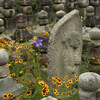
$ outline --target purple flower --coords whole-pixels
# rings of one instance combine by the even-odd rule
[[[36,45],[37,48],[40,44],[42,47],[42,43],[40,43],[44,40],[39,40],[37,37],[37,40],[34,42]]]
[[[43,2],[39,3],[42,4],[42,3]]]

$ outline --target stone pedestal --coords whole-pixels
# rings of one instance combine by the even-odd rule
[[[9,75],[10,74],[8,64],[8,59],[9,59],[7,51],[4,49],[0,49],[0,91],[1,89],[0,94],[0,100],[4,100],[3,97],[4,94],[6,94],[10,93],[14,95],[14,97],[18,96],[23,92],[24,86],[15,82]]]
[[[6,20],[6,33],[9,34],[13,34],[15,32],[16,28],[16,22],[15,18],[9,18],[7,19]]]
[[[96,100],[96,94],[100,93],[100,91],[97,89],[100,89],[100,75],[97,74],[92,72],[88,72],[81,74],[79,77],[79,81],[78,82],[80,87],[79,92],[79,96],[80,100]]]
[[[1,18],[0,21],[0,34],[3,33],[5,28],[4,27],[4,22]]]
[[[16,41],[20,41],[18,42],[22,41],[23,42],[28,41],[33,38],[33,35],[29,33],[27,29],[26,30],[27,24],[27,16],[25,14],[21,13],[19,14],[17,14],[16,17],[16,23],[17,23],[16,27],[17,27],[14,33],[11,37],[11,39],[15,40]]]
[[[20,5],[19,8],[19,12],[27,15],[27,24],[28,22],[27,26],[33,26],[34,22],[34,18],[32,14],[31,16],[32,12],[32,8],[31,4],[32,4],[31,0],[27,1],[28,0],[21,0],[23,1],[19,0],[16,2]]]
[[[5,25],[6,33],[9,34],[7,33],[12,33],[14,31],[15,27],[16,24],[14,23],[15,21],[12,23],[13,20],[12,16],[13,18],[15,14],[14,6],[15,8],[15,4],[13,0],[3,0],[1,3],[2,8],[3,7],[1,11],[3,16],[6,18],[5,21]],[[12,18],[12,19],[10,19],[8,18]],[[13,28],[14,28],[14,29],[13,30]]]

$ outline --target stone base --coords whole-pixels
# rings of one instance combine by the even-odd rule
[[[7,94],[10,93],[14,95],[14,97],[18,96],[19,95],[23,92],[24,86],[15,82],[9,75],[8,77],[0,79],[0,100],[5,100],[3,98],[3,94]]]

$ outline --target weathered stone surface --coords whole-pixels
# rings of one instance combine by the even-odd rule
[[[80,89],[79,92],[79,96],[80,100],[96,100],[96,97],[95,92],[83,91],[85,90]]]
[[[21,13],[20,13],[16,15],[16,19],[17,23],[22,23],[27,21],[27,16],[25,14]]]
[[[0,26],[0,33],[4,32],[5,27],[4,29],[3,25],[1,28]]]
[[[91,39],[90,35],[91,37],[91,28],[89,27],[83,27],[82,30],[83,36],[83,40],[90,41]]]
[[[100,29],[96,27],[92,29],[91,32],[91,39],[94,40],[100,40]]]
[[[86,9],[87,12],[90,13],[94,12],[94,7],[92,6],[88,6]]]
[[[8,62],[9,57],[7,51],[4,49],[0,49],[0,66],[7,64]]]
[[[4,25],[4,22],[1,18],[0,21],[0,27]]]
[[[67,14],[57,22],[55,26],[54,26],[52,30],[49,38],[48,53],[48,84],[53,87],[52,84],[52,77],[57,77],[61,79],[61,77],[63,77],[67,75],[68,75],[69,79],[73,78],[74,76],[78,76],[80,69],[81,61],[82,45],[82,27],[80,19],[78,14],[79,14],[77,10],[73,10],[73,11]],[[59,88],[61,88],[60,86]]]
[[[48,13],[46,11],[42,10],[39,12],[38,11],[38,15],[37,15],[39,19],[43,19],[48,18]]]
[[[61,4],[52,4],[52,7],[55,11],[64,10],[64,4],[60,3]]]
[[[22,6],[27,6],[32,4],[31,0],[18,0],[17,3]]]
[[[2,0],[1,5],[3,8],[7,9],[11,9],[15,7],[15,5],[14,0]]]
[[[21,94],[22,93],[24,88],[23,85],[21,85],[17,83],[15,83],[15,82],[9,75],[8,77],[0,79],[0,89],[3,91],[0,91],[0,100],[3,100],[3,94],[7,93],[5,94],[12,93],[14,96],[15,97]]]
[[[30,14],[32,11],[32,7],[30,6],[20,6],[19,8],[19,12],[26,14]]]
[[[2,78],[7,77],[10,73],[9,69],[8,64],[7,64],[0,66],[0,78]]]
[[[58,11],[56,12],[56,16],[59,18],[61,18],[66,14],[65,11],[59,10],[61,11]]]
[[[79,7],[84,8],[88,6],[89,4],[89,0],[78,0],[78,5]]]
[[[91,4],[94,6],[99,6],[100,4],[100,0],[91,0]]]
[[[46,97],[40,100],[59,100],[51,96],[47,96],[49,97]]]
[[[100,89],[100,75],[97,74],[92,72],[87,72],[85,73],[84,73],[79,76],[79,80],[78,83],[81,89],[85,91],[89,91],[92,92],[98,89],[99,87]]]
[[[9,18],[7,19],[6,20],[6,32],[7,34],[11,34],[12,33],[13,34],[15,32],[16,28],[16,19],[14,18]]]

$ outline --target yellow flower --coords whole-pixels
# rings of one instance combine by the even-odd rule
[[[23,82],[27,79],[23,79],[22,82]]]
[[[72,80],[70,80],[66,82],[70,83],[74,83],[73,82]]]
[[[35,25],[38,26],[39,26],[39,24]]]
[[[78,81],[78,78],[75,78],[75,81]]]
[[[27,50],[27,54],[30,54],[29,50],[28,52]]]
[[[70,91],[67,92],[70,94],[72,94],[72,92]]]
[[[22,71],[19,72],[20,74],[24,72]]]
[[[39,33],[42,33],[40,30]]]
[[[26,93],[27,95],[31,95],[32,92],[31,91],[27,91]]]
[[[31,81],[30,82],[31,84]]]
[[[5,99],[9,96],[6,94],[4,94],[3,97]]]
[[[19,63],[22,63],[24,61],[21,59],[20,58]]]
[[[23,65],[26,65],[26,62],[24,62]]]
[[[35,59],[33,59],[33,62],[35,62]]]
[[[13,94],[9,93],[8,96],[8,98],[13,98],[15,96]]]
[[[8,66],[11,66],[11,63],[8,63]]]
[[[24,52],[20,52],[21,56],[23,53]]]
[[[47,62],[44,64],[48,65],[48,62]]]
[[[15,73],[12,73],[12,76],[15,76]]]
[[[24,46],[24,49],[28,48],[26,47],[28,46]]]
[[[30,30],[30,27],[28,27],[27,30]]]
[[[42,77],[37,77],[37,79],[40,79]]]
[[[18,82],[20,80],[18,78],[14,81]]]
[[[16,52],[20,51],[18,50],[20,49],[16,49]]]
[[[47,32],[45,32],[47,37],[48,35],[49,37],[49,33]]]
[[[66,87],[69,88],[69,84],[65,84]]]
[[[92,59],[95,59],[95,57],[92,57]]]
[[[45,66],[43,65],[40,66],[43,68],[45,68]]]
[[[17,55],[17,59],[18,58],[21,56]]]

